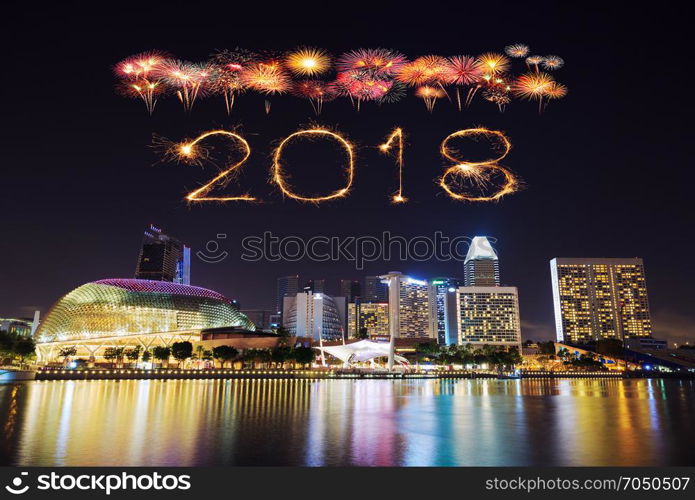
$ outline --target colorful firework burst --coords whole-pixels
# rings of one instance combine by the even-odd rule
[[[522,44],[513,44],[505,47],[504,52],[510,57],[517,58],[521,58],[526,57],[529,53],[530,49],[528,45]]]
[[[564,66],[564,61],[561,57],[554,55],[549,55],[544,57],[541,63],[544,69],[549,70],[555,70],[560,68]]]
[[[343,54],[338,58],[337,65],[338,70],[342,72],[359,71],[369,71],[379,75],[393,75],[398,72],[401,67],[407,63],[407,58],[402,54],[396,51],[389,49],[378,48],[374,49],[359,49]]]
[[[449,57],[447,61],[448,65],[448,83],[452,84],[456,86],[456,95],[458,108],[460,112],[462,108],[462,103],[460,93],[460,87],[469,86],[469,96],[473,90],[472,86],[478,83],[482,76],[482,68],[480,62],[474,57],[463,55]]]
[[[502,73],[508,70],[510,63],[509,59],[505,55],[497,53],[485,53],[478,57],[482,70],[485,74],[494,75]]]
[[[542,109],[543,99],[546,95],[547,90],[551,87],[554,82],[553,78],[549,74],[541,72],[536,72],[532,73],[527,73],[517,78],[512,87],[512,91],[516,96],[524,99],[533,100],[535,99],[539,101],[539,113]]]
[[[323,103],[334,99],[336,96],[334,88],[326,82],[318,80],[304,80],[295,83],[292,88],[292,94],[298,97],[308,99],[316,115],[321,114]]]
[[[437,99],[445,97],[446,93],[440,88],[426,85],[424,85],[417,88],[415,92],[416,96],[424,100],[426,108],[430,112],[432,112],[436,103]]]
[[[308,76],[314,76],[322,74],[328,71],[331,67],[331,58],[324,50],[315,48],[304,47],[289,53],[285,60],[286,67],[295,75]]]

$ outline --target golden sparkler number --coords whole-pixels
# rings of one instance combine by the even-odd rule
[[[301,130],[286,137],[278,146],[273,154],[272,179],[280,188],[283,194],[299,201],[318,203],[329,200],[346,196],[352,184],[354,176],[354,155],[352,145],[342,136],[334,132],[324,129],[317,128],[313,129]],[[324,196],[310,197],[303,196],[295,193],[289,185],[282,171],[282,166],[281,159],[284,147],[291,141],[300,137],[315,138],[323,137],[335,140],[343,147],[347,154],[348,160],[346,173],[348,178],[344,187]]]
[[[446,170],[439,180],[439,184],[450,197],[456,200],[478,202],[495,201],[518,190],[520,181],[508,170],[499,165],[498,162],[505,158],[511,149],[511,143],[502,132],[483,128],[474,128],[456,131],[445,138],[440,145],[440,154],[456,164]],[[465,161],[458,157],[458,152],[449,145],[450,141],[457,138],[487,138],[501,145],[501,151],[498,157],[476,162]],[[458,189],[463,183],[474,184],[481,189],[493,184],[493,178],[502,175],[503,183],[493,194],[485,195],[467,192],[465,188]],[[458,181],[459,186],[452,185],[451,181]]]
[[[403,203],[408,200],[403,196],[403,154],[404,150],[403,133],[402,128],[396,128],[387,139],[385,143],[379,145],[380,152],[389,153],[395,142],[397,150],[393,155],[395,157],[398,168],[399,189],[398,189],[397,193],[392,196],[392,203]]]
[[[239,143],[244,153],[241,160],[230,165],[211,180],[199,188],[187,194],[185,199],[191,202],[214,201],[224,202],[229,201],[256,201],[256,198],[247,194],[236,196],[225,197],[207,196],[216,184],[222,186],[227,184],[234,172],[238,170],[249,157],[251,153],[251,149],[248,143],[244,138],[237,134],[226,130],[214,130],[203,133],[193,140],[178,145],[177,153],[181,158],[190,162],[194,162],[203,155],[203,150],[199,143],[207,138],[215,136],[220,136],[227,137]]]

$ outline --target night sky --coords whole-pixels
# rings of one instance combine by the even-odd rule
[[[372,262],[361,272],[348,262],[241,262],[240,238],[269,231],[279,236],[361,236],[390,231],[401,236],[432,236],[436,230],[450,236],[488,235],[496,238],[503,283],[519,287],[524,338],[540,339],[554,336],[549,260],[554,257],[643,257],[656,337],[695,340],[692,198],[692,109],[687,71],[692,61],[683,48],[689,12],[674,9],[658,13],[592,8],[547,8],[536,2],[510,8],[499,2],[470,6],[463,3],[428,2],[409,10],[394,3],[381,8],[343,2],[275,7],[267,2],[255,9],[170,3],[168,7],[115,4],[13,13],[6,17],[2,120],[0,316],[30,316],[36,307],[44,311],[63,294],[86,282],[109,277],[132,277],[144,227],[152,222],[199,251],[220,232],[228,235],[222,246],[231,255],[219,265],[193,260],[192,282],[239,300],[243,308],[272,308],[276,277],[291,274],[334,281],[397,270],[422,278],[463,275],[461,262]],[[346,98],[327,104],[317,120],[307,102],[288,96],[273,97],[271,114],[264,114],[262,96],[242,95],[229,118],[219,95],[199,101],[188,117],[174,97],[159,101],[154,117],[148,117],[141,102],[116,96],[112,66],[123,57],[149,49],[165,50],[185,60],[204,60],[215,48],[286,49],[305,44],[324,48],[335,54],[361,47],[389,47],[413,57],[432,53],[446,55],[499,51],[515,41],[530,44],[533,53],[562,55],[567,65],[554,75],[571,89],[566,99],[552,103],[540,117],[534,103],[514,101],[503,114],[481,98],[461,114],[445,99],[438,102],[432,115],[413,95],[391,105],[365,104],[357,114]],[[316,207],[285,199],[267,181],[273,145],[289,134],[314,122],[337,129],[358,146],[356,180],[350,197]],[[438,153],[439,142],[452,131],[477,125],[504,131],[515,146],[503,163],[523,178],[527,189],[494,204],[465,204],[448,200],[434,181],[448,165]],[[150,147],[153,133],[177,141],[216,127],[235,128],[247,138],[254,151],[239,180],[241,188],[265,200],[263,204],[188,205],[181,199],[216,170],[168,163]],[[301,144],[288,158],[296,185],[330,191],[339,185],[336,151],[321,144]],[[375,149],[396,125],[406,129],[405,194],[412,202],[394,207],[388,198],[395,188],[395,164]],[[233,194],[238,186],[230,183],[225,192]]]

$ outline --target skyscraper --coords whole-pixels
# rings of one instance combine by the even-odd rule
[[[383,283],[381,278],[377,276],[367,276],[365,279],[365,285],[362,298],[366,301],[373,302],[384,302],[388,301],[388,286],[384,283]]]
[[[278,314],[282,315],[283,310],[284,298],[288,296],[294,297],[299,291],[299,275],[291,275],[277,278],[275,309]]]
[[[414,279],[403,275],[399,272],[392,272],[381,277],[387,283],[388,293],[389,328],[394,338],[418,338],[433,337],[435,333],[430,330],[429,311],[428,282]]]
[[[361,289],[360,282],[356,280],[342,279],[340,281],[340,295],[346,297],[349,303],[354,303],[356,298],[361,297]]]
[[[456,289],[464,285],[463,280],[443,277],[430,279],[428,292],[430,331],[435,333],[437,339],[437,343],[441,345],[449,345],[457,343],[457,324]]]
[[[190,248],[174,238],[164,233],[157,227],[150,225],[145,231],[134,278],[159,281],[167,281],[181,284],[190,285]]]
[[[521,344],[520,320],[517,288],[496,286],[472,287],[466,286],[457,288],[456,294],[458,325],[458,343],[515,347],[519,348]]]
[[[472,239],[464,263],[464,278],[465,286],[500,286],[500,279],[498,257],[495,251],[492,247],[487,237],[483,236],[477,236]]]
[[[555,258],[550,261],[557,338],[558,342],[585,343],[592,340],[607,339],[624,339],[634,337],[650,337],[652,332],[644,268],[642,259],[636,258]]]

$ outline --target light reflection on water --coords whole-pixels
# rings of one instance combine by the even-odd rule
[[[695,382],[674,380],[620,380],[592,379],[544,380],[375,380],[218,380],[52,381],[0,385],[0,416],[4,422],[0,439],[0,463],[18,465],[182,465],[354,465],[358,466],[421,465],[695,465],[695,428],[691,423],[695,408]]]

